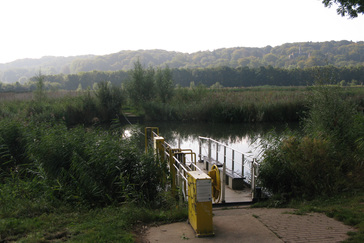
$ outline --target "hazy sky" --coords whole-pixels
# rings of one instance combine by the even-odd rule
[[[86,54],[109,54],[124,50],[153,49],[162,49],[170,51],[193,52],[232,47],[263,47],[268,45],[276,46],[284,43],[314,41],[312,42],[338,40],[364,41],[364,14],[355,19],[350,19],[336,15],[336,6],[325,8],[321,0],[262,0],[258,1],[240,0],[108,0],[0,0],[0,63],[10,62],[16,59],[25,58],[38,58],[49,55],[54,56],[70,56]]]

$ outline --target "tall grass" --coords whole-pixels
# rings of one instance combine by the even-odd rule
[[[80,127],[69,129],[62,123],[29,123],[25,125],[10,121],[2,121],[0,133],[1,163],[1,180],[4,182],[12,178],[36,180],[52,189],[53,196],[61,200],[77,204],[106,205],[119,202],[134,201],[140,204],[152,206],[160,205],[158,198],[164,187],[163,176],[166,172],[165,164],[161,164],[152,154],[144,154],[143,150],[138,147],[138,143],[132,139],[122,138],[122,130],[107,131],[96,129],[87,129]]]
[[[144,111],[146,115],[146,119],[158,120],[197,121],[228,122],[242,122],[246,123],[269,122],[285,122],[300,121],[303,117],[304,113],[308,111],[308,101],[307,97],[310,93],[313,87],[265,87],[245,88],[209,89],[202,86],[188,88],[177,88],[171,101],[165,104],[157,101],[152,101],[144,104]],[[346,99],[356,104],[358,110],[363,110],[364,106],[364,92],[362,87],[350,87],[352,88],[341,89],[341,95]]]
[[[133,242],[135,237],[130,232],[135,224],[146,223],[153,221],[181,220],[186,218],[186,213],[184,209],[175,210],[175,203],[174,198],[164,191],[166,170],[165,164],[156,159],[153,154],[145,154],[143,149],[138,147],[139,141],[138,137],[126,138],[122,137],[123,131],[119,129],[105,130],[80,126],[69,128],[64,124],[47,122],[41,123],[32,121],[20,123],[16,121],[3,120],[1,124],[0,141],[1,154],[0,193],[0,240],[5,241],[46,241],[60,239],[70,241],[103,241],[107,242],[123,239]]]
[[[105,82],[100,82],[96,91],[89,90],[82,92],[65,91],[49,92],[44,91],[19,95],[15,94],[9,97],[5,94],[0,94],[0,99],[4,98],[0,105],[0,117],[6,118],[32,119],[33,121],[44,122],[58,121],[62,120],[66,122],[67,126],[70,127],[80,124],[89,125],[104,123],[110,124],[115,119],[122,116],[121,111],[122,106],[125,102],[125,95],[121,89],[122,88],[114,87]]]
[[[117,116],[117,95],[115,102],[101,106],[100,98],[89,93],[85,96],[60,98],[54,99],[50,98],[38,100],[3,102],[0,107],[0,195],[0,241],[46,241],[62,239],[70,241],[114,241],[119,238],[133,242],[134,236],[129,232],[136,223],[153,220],[168,220],[167,215],[171,214],[170,220],[176,220],[187,217],[184,210],[174,213],[175,199],[164,191],[166,170],[165,164],[155,158],[153,154],[146,154],[139,146],[140,137],[136,134],[129,138],[125,138],[120,124],[116,120],[114,126],[106,130],[101,127],[89,125],[91,117],[95,114],[102,121],[105,108],[110,108],[110,119]],[[90,116],[86,116],[89,111],[95,112]],[[102,214],[107,212],[109,220]],[[108,227],[101,227],[108,222]],[[111,215],[111,209],[115,215]],[[94,228],[90,232],[89,227]],[[74,226],[77,221],[78,227]]]
[[[27,140],[25,133],[25,129],[19,122],[6,119],[0,120],[0,182],[4,182],[5,179],[15,173],[19,173],[24,171],[24,167],[26,167],[29,162],[26,152],[26,148]]]
[[[180,88],[175,91],[175,95],[169,104],[163,104],[156,102],[152,102],[145,105],[145,112],[148,118],[154,120],[204,121],[221,122],[244,122],[248,123],[263,122],[298,121],[301,113],[305,110],[305,90],[284,91],[268,90],[250,90],[238,91],[234,89],[222,89],[212,90],[204,88]]]

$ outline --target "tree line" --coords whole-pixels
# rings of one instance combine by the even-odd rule
[[[362,85],[364,82],[364,66],[344,67],[336,67],[328,64],[328,66],[305,68],[294,68],[290,69],[278,68],[270,66],[266,67],[263,66],[256,68],[243,67],[233,68],[225,66],[212,68],[186,69],[168,68],[168,74],[176,87],[189,87],[192,85],[202,85],[206,87],[249,87],[270,85],[273,86],[309,86],[313,84],[316,76],[323,72],[331,74],[331,84],[339,84],[343,86],[356,85]],[[135,72],[135,68],[129,71],[101,71],[83,72],[76,74],[70,74],[44,75],[44,88],[48,90],[84,90],[89,89],[94,90],[97,84],[103,81],[110,82],[113,86],[122,87],[132,79]],[[19,92],[34,91],[37,87],[37,82],[36,77],[32,77],[29,81],[24,84],[17,82],[13,84],[8,84],[0,83],[0,92],[7,92],[12,91]],[[163,70],[163,68],[144,67],[138,60],[134,65],[138,64],[142,70],[150,73],[144,75],[147,77],[153,74],[160,75],[159,70]],[[162,90],[162,85],[158,87]]]
[[[167,65],[172,69],[188,69],[215,68],[224,66],[232,68],[243,68],[247,67],[252,69],[262,67],[260,66],[269,67],[290,69],[299,68],[307,68],[330,65],[341,67],[363,66],[364,62],[364,41],[356,42],[343,40],[343,41],[287,43],[276,47],[268,46],[261,48],[238,47],[217,49],[212,51],[201,51],[189,54],[185,53],[161,50],[150,50],[122,51],[108,55],[96,56],[91,55],[87,56],[65,57],[44,57],[40,59],[24,59],[5,64],[0,64],[0,82],[7,83],[18,82],[23,84],[31,77],[41,69],[43,73],[48,75],[63,74],[77,74],[81,72],[100,71],[127,71],[133,69],[134,63],[138,60],[147,66],[160,67]]]

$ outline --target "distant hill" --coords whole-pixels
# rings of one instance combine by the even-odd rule
[[[224,48],[211,51],[202,51],[189,54],[180,52],[174,52],[162,50],[152,50],[122,51],[113,54],[97,56],[91,55],[68,57],[55,57],[49,56],[38,59],[23,59],[4,64],[0,64],[0,81],[4,83],[25,82],[31,77],[41,70],[43,74],[49,75],[62,73],[65,74],[71,74],[96,70],[99,71],[107,71],[128,70],[132,69],[135,61],[139,59],[145,66],[160,66],[169,65],[170,68],[180,68],[189,69],[219,67],[219,66],[256,68],[262,66],[268,66],[284,68],[303,68],[315,66],[323,66],[329,64],[339,67],[364,65],[364,41],[356,42],[342,40],[344,41],[312,42],[288,43],[274,47],[268,46],[261,48],[238,47],[234,48]]]

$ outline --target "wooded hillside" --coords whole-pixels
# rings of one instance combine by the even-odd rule
[[[4,83],[11,83],[16,82],[23,83],[36,74],[40,69],[45,75],[64,74],[76,74],[80,72],[86,72],[95,70],[100,71],[116,71],[121,70],[125,71],[133,68],[133,64],[138,60],[146,66],[151,66],[155,67],[168,65],[170,68],[185,69],[208,68],[214,68],[224,66],[232,68],[242,67],[257,68],[264,66],[269,66],[286,69],[299,68],[307,68],[318,66],[332,65],[338,67],[364,66],[364,41],[356,42],[343,40],[343,41],[289,43],[274,47],[268,46],[261,48],[240,47],[232,48],[224,48],[211,51],[202,51],[189,54],[190,53],[173,52],[162,50],[152,50],[122,51],[112,54],[100,56],[89,55],[85,56],[65,57],[44,57],[40,59],[23,59],[4,64],[0,64],[0,81]]]

